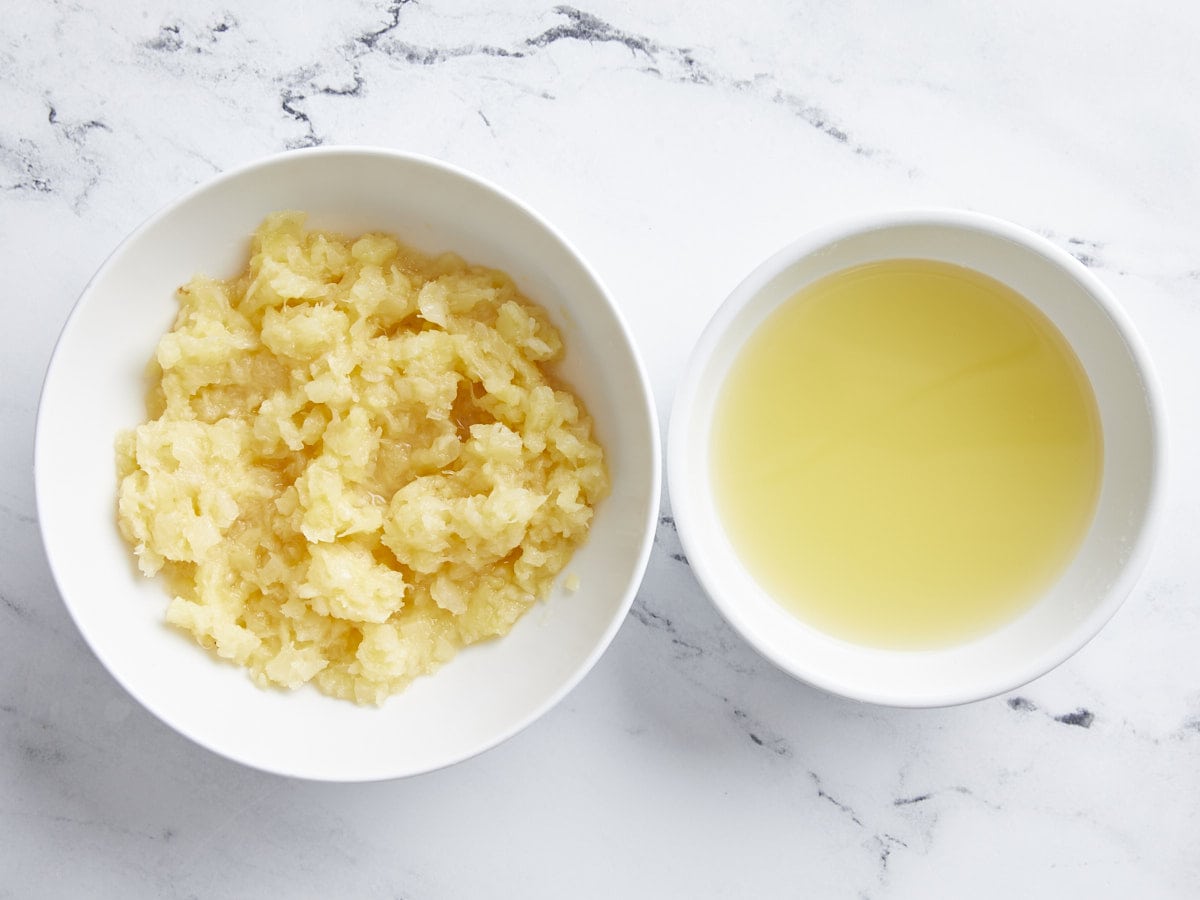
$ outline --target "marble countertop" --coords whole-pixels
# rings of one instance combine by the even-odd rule
[[[1200,68],[1195,57],[1200,11],[1194,4],[1013,3],[636,2],[592,0],[585,8],[521,2],[135,3],[9,1],[0,31],[0,270],[6,276],[0,358],[0,897],[448,897],[467,896],[1192,897],[1200,895],[1200,472],[1200,298]],[[1141,584],[1102,634],[1062,667],[1011,695],[958,708],[913,712],[853,704],[797,683],[759,658],[718,617],[683,560],[665,500],[654,553],[633,611],[600,664],[557,709],[502,747],[445,771],[400,782],[347,786],[298,782],[259,773],[214,756],[160,724],[113,682],[82,642],[54,589],[39,541],[31,474],[33,428],[40,382],[55,338],[82,286],[119,240],[155,209],[219,171],[288,148],[332,143],[385,145],[443,158],[498,182],[555,222],[593,264],[622,306],[648,365],[663,423],[687,352],[723,296],[763,257],[813,226],[856,212],[912,205],[962,206],[1016,220],[1072,252],[1118,294],[1148,344],[1165,388],[1173,459],[1164,528]]]

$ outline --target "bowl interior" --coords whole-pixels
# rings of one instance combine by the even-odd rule
[[[784,669],[809,682],[849,697],[894,705],[929,706],[969,701],[1011,689],[1051,669],[1085,643],[1117,609],[1143,565],[1161,468],[1158,411],[1153,379],[1138,339],[1106,288],[1075,260],[1037,236],[1004,222],[966,213],[906,214],[830,228],[803,239],[765,263],[734,291],[704,332],[690,363],[673,410],[668,454],[673,509],[687,555],[718,608],[753,645]],[[835,639],[802,623],[772,600],[739,562],[716,513],[709,481],[709,439],[715,397],[743,343],[774,309],[808,283],[849,266],[886,258],[928,258],[967,266],[1010,285],[1040,307],[1070,342],[1091,380],[1100,412],[1105,458],[1098,508],[1083,544],[1063,575],[1024,616],[986,637],[951,648],[914,652],[867,648]]]
[[[636,350],[612,302],[593,274],[552,228],[505,194],[473,177],[433,161],[382,151],[333,149],[287,154],[221,177],[154,217],[118,249],[85,290],[60,339],[47,374],[38,420],[35,474],[41,529],[60,592],[87,641],[116,678],[156,715],[187,736],[232,759],[281,774],[332,780],[372,780],[431,770],[487,749],[528,724],[570,689],[604,651],[627,611],[648,558],[659,498],[658,438],[651,396]],[[529,297],[544,307],[562,332],[567,350],[560,372],[586,403],[607,456],[613,491],[598,509],[589,538],[565,571],[579,574],[581,588],[573,595],[556,588],[549,601],[534,607],[506,638],[466,649],[449,664],[374,710],[329,699],[309,687],[293,693],[258,690],[241,669],[219,662],[163,623],[165,586],[137,575],[115,524],[114,437],[144,420],[144,367],[176,313],[175,289],[198,272],[228,278],[244,266],[251,234],[265,215],[282,208],[308,211],[310,225],[352,233],[383,229],[426,251],[449,250],[508,272]]]

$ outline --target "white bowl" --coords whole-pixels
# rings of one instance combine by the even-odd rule
[[[893,213],[834,225],[809,234],[766,261],[735,289],[707,326],[691,358],[674,402],[667,451],[670,495],[680,538],[695,573],[722,614],[760,653],[797,678],[845,697],[895,706],[940,706],[972,701],[1010,690],[1047,672],[1082,647],[1117,610],[1145,564],[1158,511],[1163,468],[1162,403],[1147,355],[1129,320],[1100,280],[1065,252],[1025,229],[982,215],[952,210]],[[876,649],[839,640],[805,624],[774,601],[739,561],[715,508],[710,484],[709,447],[715,397],[743,343],[773,310],[807,284],[846,267],[889,258],[927,258],[969,267],[1004,282],[1038,305],[1070,342],[1091,380],[1100,412],[1105,457],[1100,496],[1091,528],[1065,572],[1024,616],[983,638],[947,649],[911,651]]]
[[[129,692],[168,725],[215,752],[260,769],[316,780],[361,781],[404,776],[443,767],[492,747],[540,717],[580,681],[610,643],[632,602],[650,552],[660,496],[660,464],[656,418],[647,379],[622,315],[589,267],[553,227],[506,193],[476,177],[437,161],[384,150],[327,148],[279,155],[220,176],[157,214],[121,244],[88,285],[63,329],[46,375],[36,428],[35,479],[40,525],[52,571],[70,613],[99,659]],[[164,623],[166,586],[137,575],[115,524],[114,437],[144,420],[144,367],[176,315],[175,289],[198,273],[230,277],[244,266],[250,236],[265,214],[282,209],[307,210],[310,225],[352,233],[383,229],[426,251],[453,249],[469,260],[507,270],[526,294],[546,309],[563,335],[567,350],[561,372],[589,407],[610,468],[613,493],[600,504],[589,537],[569,565],[582,584],[573,596],[557,588],[547,602],[534,607],[504,639],[469,648],[431,677],[421,679],[379,708],[359,708],[306,688],[293,693],[259,690],[241,669],[218,661]]]

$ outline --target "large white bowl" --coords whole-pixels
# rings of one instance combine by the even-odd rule
[[[555,229],[508,194],[475,176],[436,161],[384,150],[328,148],[280,155],[220,176],[154,216],[120,246],[88,285],[62,331],[46,376],[36,429],[35,480],[40,524],[52,572],[70,613],[99,659],[131,694],[171,727],[217,753],[263,770],[310,779],[360,781],[406,776],[442,767],[489,749],[534,721],[576,685],[609,645],[630,606],[650,553],[660,494],[659,446],[652,396],[629,331],[596,275]],[[306,210],[313,226],[344,231],[385,230],[428,252],[447,249],[510,273],[525,293],[549,311],[568,348],[561,373],[583,398],[607,453],[613,493],[600,504],[589,537],[569,566],[582,584],[573,596],[558,589],[502,639],[468,649],[430,678],[423,678],[380,708],[358,708],[306,688],[293,693],[259,690],[241,669],[219,662],[162,621],[168,597],[163,583],[138,576],[115,524],[114,437],[144,419],[144,367],[176,315],[175,289],[199,272],[228,278],[245,265],[250,236],[265,214],[282,209]]]
[[[725,301],[702,334],[678,390],[672,411],[667,452],[670,495],[680,538],[694,571],[722,614],[759,652],[799,679],[850,698],[896,706],[938,706],[967,702],[1010,690],[1048,671],[1082,647],[1118,609],[1145,564],[1160,503],[1164,452],[1160,395],[1148,357],[1129,319],[1100,280],[1066,252],[1023,228],[984,215],[955,211],[899,212],[837,224],[807,235],[762,264]],[[1104,443],[1104,469],[1098,504],[1090,530],[1066,571],[1026,614],[1002,629],[973,642],[937,651],[893,651],[862,646],[836,639],[802,622],[773,600],[742,564],[727,537],[713,501],[708,467],[714,400],[744,342],[779,305],[809,283],[844,268],[888,258],[924,258],[964,265],[1004,282],[1038,305],[1070,342],[1092,383],[1099,409]]]

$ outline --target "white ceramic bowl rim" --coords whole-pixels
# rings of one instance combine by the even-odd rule
[[[61,331],[47,365],[35,429],[34,479],[39,521],[50,569],[68,610],[89,647],[126,691],[172,728],[211,751],[251,767],[291,777],[344,782],[381,780],[419,774],[448,766],[482,753],[515,735],[550,710],[578,684],[607,649],[624,620],[642,578],[652,548],[660,498],[661,462],[657,420],[648,377],[624,315],[589,264],[555,227],[507,191],[474,174],[446,162],[421,155],[383,148],[352,146],[325,146],[276,154],[227,170],[162,207],[119,243],[83,289]],[[630,573],[624,583],[607,585],[609,596],[620,590],[610,619],[566,677],[538,703],[517,718],[497,725],[483,737],[463,743],[453,753],[414,765],[382,763],[364,771],[309,764],[298,758],[278,763],[265,752],[230,749],[223,741],[190,725],[169,703],[151,701],[140,683],[133,683],[113,665],[112,648],[101,646],[81,615],[82,599],[63,588],[68,570],[75,562],[47,531],[49,519],[62,520],[51,499],[55,474],[48,465],[47,396],[54,389],[57,397],[56,370],[61,367],[64,350],[78,330],[88,299],[131,249],[178,211],[254,174],[303,159],[341,160],[351,165],[389,159],[455,178],[510,207],[525,227],[540,229],[548,245],[556,245],[569,257],[579,279],[590,284],[614,326],[609,347],[627,363],[624,378],[635,385],[620,398],[628,411],[628,433],[646,436],[646,443],[636,451],[646,456],[630,478],[638,483],[638,499],[628,501],[644,511],[636,522],[622,522],[622,541],[631,551],[619,571]],[[256,692],[243,671],[214,662],[194,647],[181,647],[178,652],[203,658],[204,664],[244,681],[247,691]],[[317,703],[332,703],[352,709],[351,705],[318,695],[308,686],[287,699],[309,692]],[[453,669],[458,658],[432,676],[416,680],[409,692]],[[519,630],[547,604],[538,604],[518,624]],[[612,497],[603,501],[596,517],[599,521]],[[469,648],[467,654],[501,642]],[[161,583],[143,580],[162,592]],[[161,620],[166,594],[156,615]],[[585,552],[595,535],[575,555]],[[453,245],[425,249],[459,249]],[[112,464],[110,444],[104,450]],[[366,715],[378,714],[378,710],[363,710]],[[549,603],[572,601],[559,597]],[[191,274],[202,270],[202,260]],[[388,701],[395,705],[403,694]]]
[[[1100,279],[1068,253],[1038,235],[1009,222],[972,211],[929,208],[885,212],[840,221],[811,231],[767,259],[733,290],[706,326],[687,364],[672,409],[666,456],[671,503],[682,545],[699,580],[722,615],[752,646],[783,670],[805,682],[848,698],[890,706],[935,707],[969,702],[1010,691],[1048,672],[1089,642],[1118,609],[1145,566],[1160,518],[1166,465],[1162,395],[1149,356],[1128,315]],[[843,244],[900,228],[952,229],[1013,245],[1032,260],[1041,257],[1090,296],[1129,356],[1145,396],[1148,496],[1118,575],[1078,625],[1035,653],[1011,661],[983,678],[964,677],[920,689],[833,672],[796,653],[796,648],[763,627],[761,618],[749,608],[764,601],[777,608],[743,568],[736,577],[729,576],[732,549],[716,521],[708,486],[707,459],[707,429],[715,385],[721,380],[710,372],[715,354],[731,357],[754,326],[739,322],[741,341],[728,335],[743,314],[756,323],[812,278],[805,278],[783,291],[779,286],[798,262],[837,254]],[[844,656],[857,655],[866,666],[897,673],[936,661],[945,672],[958,671],[979,642],[941,651],[902,652],[852,646],[799,623],[776,620],[776,630],[798,629],[807,633],[802,640],[839,644]],[[746,310],[764,290],[780,299],[760,303],[761,309],[751,316]],[[901,251],[868,255],[873,259],[938,254]]]

